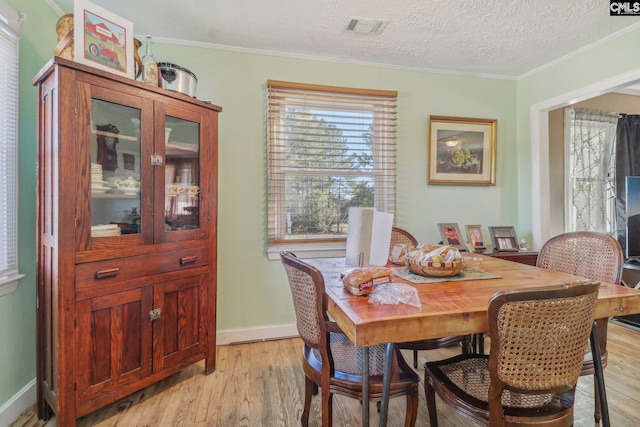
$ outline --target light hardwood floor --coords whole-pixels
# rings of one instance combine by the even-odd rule
[[[78,420],[78,426],[126,427],[199,426],[225,427],[242,426],[299,426],[302,409],[303,375],[300,365],[301,340],[296,338],[218,347],[217,371],[207,377],[203,373],[203,363],[196,364],[171,377]],[[612,427],[640,426],[640,333],[611,323],[609,330],[609,362],[605,375]],[[580,378],[576,398],[575,427],[593,426],[593,377]],[[359,402],[336,395],[334,399],[334,426],[361,426],[361,408]],[[447,408],[442,402],[438,401],[440,427],[471,426],[475,425]],[[390,402],[388,426],[399,427],[404,424],[405,398],[395,398]],[[55,417],[46,423],[38,420],[32,406],[12,427],[56,427]],[[458,353],[456,348],[420,352],[418,371],[423,381],[422,365],[427,359],[434,360]],[[417,426],[429,425],[423,388],[421,384]],[[320,425],[320,405],[317,397],[312,400],[311,426]],[[378,425],[378,414],[372,404],[371,425]],[[405,357],[410,363],[412,355],[405,351]]]

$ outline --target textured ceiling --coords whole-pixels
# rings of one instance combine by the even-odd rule
[[[264,51],[268,53],[320,58],[351,62],[361,62],[396,67],[510,77],[520,76],[622,30],[639,25],[638,17],[611,17],[607,0],[382,0],[95,0],[91,2],[132,21],[136,35],[149,34],[157,38],[206,43],[225,48],[237,48]],[[345,32],[349,17],[371,18],[390,21],[380,36]],[[50,4],[57,4],[64,13],[73,12],[73,0],[43,0]]]

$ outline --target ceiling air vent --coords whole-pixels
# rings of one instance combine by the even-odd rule
[[[346,26],[345,31],[350,32],[378,35],[385,29],[389,21],[383,20],[379,20],[367,18],[349,17]]]

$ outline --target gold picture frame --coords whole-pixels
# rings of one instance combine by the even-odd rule
[[[86,0],[75,0],[74,7],[74,61],[87,65],[125,77],[134,79],[134,64],[133,23]]]
[[[505,252],[519,252],[519,245],[514,226],[489,226],[489,231],[494,251]]]
[[[440,116],[429,116],[428,158],[428,184],[465,185],[496,185],[496,157],[497,119],[463,118]]]
[[[481,225],[465,225],[469,246],[474,250],[482,250],[486,249],[486,245],[485,245],[482,233]]]

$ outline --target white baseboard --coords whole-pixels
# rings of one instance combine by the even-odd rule
[[[22,413],[35,403],[37,398],[36,383],[36,379],[34,378],[17,393],[4,404],[0,408],[0,427],[8,427],[19,418]]]
[[[245,342],[262,341],[295,337],[299,336],[295,323],[288,325],[283,325],[235,330],[217,331],[216,341],[217,345],[226,345]]]
[[[236,343],[271,340],[295,337],[299,336],[295,323],[289,325],[285,325],[234,330],[217,331],[217,345],[228,345]],[[19,418],[22,413],[35,403],[37,398],[36,383],[35,378],[24,387],[4,404],[0,408],[0,427],[8,427]]]

